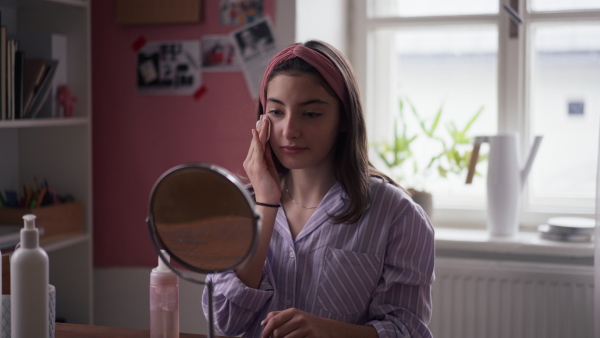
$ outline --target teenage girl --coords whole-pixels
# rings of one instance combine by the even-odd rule
[[[335,48],[321,41],[310,41],[283,49],[270,61],[261,84],[257,126],[252,131],[252,139],[244,167],[252,187],[257,208],[263,216],[258,249],[247,266],[239,270],[209,275],[214,285],[215,329],[225,335],[251,337],[431,337],[428,325],[431,315],[431,284],[434,278],[434,231],[424,211],[392,180],[375,169],[368,161],[366,130],[357,82],[347,59]],[[205,313],[207,304],[205,294],[203,298]]]

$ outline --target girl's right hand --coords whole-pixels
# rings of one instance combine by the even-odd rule
[[[252,139],[247,156],[243,164],[245,172],[253,187],[256,201],[268,204],[279,205],[281,197],[280,180],[271,155],[271,150],[268,140],[268,130],[271,122],[265,115],[261,115],[258,123],[256,129],[252,129]],[[271,239],[278,208],[263,206],[257,206],[256,209],[261,215],[261,229],[256,250],[245,266],[236,268],[236,273],[239,278],[246,286],[257,289],[260,285],[262,277],[262,273]]]
[[[252,129],[252,139],[248,154],[243,164],[244,169],[251,183],[255,193],[255,200],[259,202],[271,204],[280,204],[281,190],[279,183],[279,176],[275,167],[272,157],[270,145],[268,141],[271,126],[270,125],[271,121],[263,113],[257,123],[256,129]]]

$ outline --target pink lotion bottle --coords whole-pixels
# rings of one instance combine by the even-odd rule
[[[179,289],[178,278],[166,265],[159,257],[157,267],[153,269],[150,275],[150,334],[151,338],[179,338]],[[163,250],[161,250],[162,255],[169,261],[169,255]]]

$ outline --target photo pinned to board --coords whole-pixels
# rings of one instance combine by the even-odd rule
[[[186,41],[171,41],[149,42],[142,46],[137,53],[137,88],[139,92],[153,94],[191,95],[201,86],[201,80],[202,62],[200,41],[196,40],[190,40]]]
[[[250,93],[253,98],[258,98],[258,93],[263,74],[267,67],[270,60],[278,51],[278,47],[270,19],[266,17],[251,24],[246,25],[230,33],[231,40],[236,51],[236,56],[244,75]]]
[[[263,17],[263,0],[220,0],[220,21],[221,25],[242,25],[251,23]]]
[[[207,36],[203,36],[202,41],[202,49],[203,71],[207,72],[228,71],[239,71],[240,67],[235,56],[235,50],[232,41],[228,35],[209,35]]]

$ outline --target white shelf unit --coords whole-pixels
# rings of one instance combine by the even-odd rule
[[[77,101],[74,106],[74,118],[63,118],[29,119],[9,121],[0,121],[0,189],[17,189],[24,184],[32,184],[34,177],[47,180],[59,194],[70,193],[84,205],[84,230],[82,234],[42,244],[50,258],[50,281],[57,289],[56,319],[63,319],[70,323],[93,324],[92,210],[91,102],[90,29],[90,5],[88,0],[0,0],[1,24],[7,26],[8,35],[19,33],[57,33],[67,36],[68,83]]]

